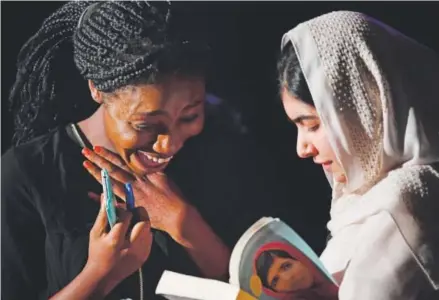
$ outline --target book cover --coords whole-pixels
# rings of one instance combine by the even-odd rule
[[[301,237],[292,229],[279,219],[265,218],[264,225],[255,230],[250,228],[250,236],[243,235],[242,239],[247,239],[242,243],[238,242],[232,253],[230,268],[230,284],[237,286],[261,300],[287,299],[337,299],[338,288],[336,282],[325,268],[315,253]]]
[[[179,274],[165,271],[155,293],[163,295],[169,299],[216,300],[218,299],[229,300],[257,299],[262,300],[333,300],[338,299],[338,287],[336,282],[325,268],[315,253],[303,239],[292,229],[281,220],[269,217],[264,217],[251,226],[241,237],[233,249],[229,265],[230,279],[228,283]],[[175,298],[180,295],[184,298]]]

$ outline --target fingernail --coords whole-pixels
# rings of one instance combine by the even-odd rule
[[[91,162],[87,161],[84,161],[83,164],[84,167],[87,168],[91,168],[92,166]]]
[[[82,151],[83,154],[86,155],[90,155],[91,154],[91,150],[87,148],[83,148]]]
[[[95,152],[99,153],[102,152],[103,148],[100,146],[94,146],[93,148]]]

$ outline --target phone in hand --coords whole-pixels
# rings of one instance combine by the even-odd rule
[[[137,211],[135,207],[135,200],[133,190],[131,183],[126,183],[124,186],[125,198],[126,202],[127,210],[131,212],[133,215],[130,227],[131,231],[134,226],[139,220],[139,216]]]
[[[131,183],[127,183],[124,185],[125,197],[127,208],[130,212],[133,212],[135,208],[135,202],[134,195]]]
[[[108,172],[106,169],[102,169],[101,173],[101,177],[104,195],[105,201],[105,206],[108,222],[111,228],[115,225],[117,221],[117,217],[115,205],[115,197],[112,188],[110,177]]]

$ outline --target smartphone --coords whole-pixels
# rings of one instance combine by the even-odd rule
[[[115,225],[117,221],[117,217],[115,205],[115,197],[112,188],[110,177],[108,172],[106,169],[102,169],[101,174],[102,183],[105,201],[105,205],[108,222],[111,228]]]
[[[127,183],[124,185],[125,197],[127,208],[129,211],[133,212],[135,208],[135,201],[132,187],[131,183]]]
[[[134,226],[139,220],[139,216],[137,211],[135,208],[135,200],[133,190],[131,183],[126,183],[124,186],[126,204],[128,212],[129,211],[133,214],[130,227],[130,232]]]

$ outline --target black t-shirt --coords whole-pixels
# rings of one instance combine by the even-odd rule
[[[84,160],[80,146],[63,126],[50,133],[7,151],[2,157],[2,299],[46,299],[64,287],[80,273],[87,261],[89,232],[95,221],[100,205],[89,198],[87,192],[101,193],[102,188],[81,165]],[[202,135],[187,142],[185,146],[175,157],[166,171],[181,189],[187,200],[197,208],[206,221],[231,249],[244,230],[263,215],[270,214],[270,204],[259,210],[260,204],[277,198],[279,189],[270,178],[270,171],[262,168],[263,155],[251,144],[246,143],[244,136],[225,130],[210,130],[208,123]],[[158,281],[164,269],[195,275],[201,275],[183,248],[176,244],[166,233],[154,231],[154,242],[151,254],[142,268],[145,299],[160,299],[154,293]],[[139,299],[139,273],[135,272],[112,291],[108,299]]]

